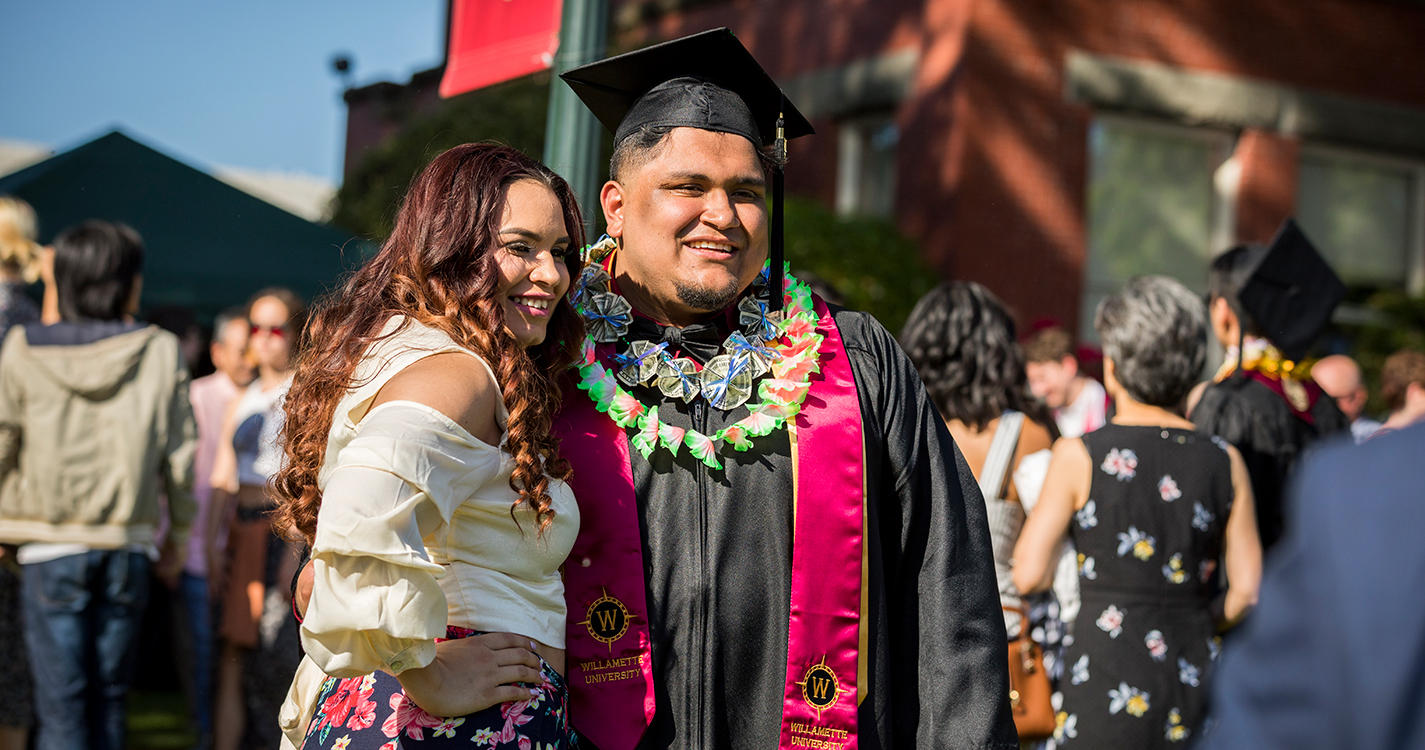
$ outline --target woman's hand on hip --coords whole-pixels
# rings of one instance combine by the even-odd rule
[[[436,659],[426,667],[404,671],[397,677],[409,698],[430,714],[441,717],[459,717],[504,703],[526,700],[537,694],[538,690],[513,683],[543,684],[540,659],[533,650],[534,645],[528,638],[510,633],[491,633],[437,643]]]

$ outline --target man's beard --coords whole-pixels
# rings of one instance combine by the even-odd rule
[[[675,291],[679,300],[684,304],[694,309],[712,312],[721,310],[731,305],[736,299],[741,291],[735,279],[724,288],[719,289],[702,286],[694,286],[681,281],[674,281]]]

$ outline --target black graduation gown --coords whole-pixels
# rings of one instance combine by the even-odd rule
[[[1270,549],[1282,535],[1284,522],[1284,496],[1289,478],[1301,454],[1318,438],[1349,429],[1349,423],[1331,398],[1324,396],[1317,398],[1311,409],[1314,425],[1296,415],[1283,397],[1256,380],[1238,373],[1208,386],[1190,417],[1199,430],[1220,436],[1239,449],[1250,475],[1260,535],[1265,550]]]
[[[867,463],[869,571],[869,691],[858,712],[860,748],[1018,748],[1007,698],[1006,639],[996,586],[984,505],[976,482],[933,407],[913,367],[890,334],[868,314],[839,310],[835,313],[860,395]],[[657,712],[640,748],[776,748],[779,742],[786,667],[790,588],[792,463],[786,431],[756,439],[753,449],[739,453],[725,446],[718,452],[725,469],[711,470],[683,450],[676,458],[660,449],[648,461],[633,451],[632,465],[643,539]],[[632,391],[670,424],[711,434],[747,415],[746,406],[726,412],[713,409],[701,397],[690,404],[664,398],[655,388],[642,387]],[[642,336],[656,339],[661,331],[652,329]]]

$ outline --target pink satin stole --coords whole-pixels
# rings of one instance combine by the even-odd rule
[[[853,750],[857,747],[858,667],[863,552],[864,470],[861,412],[852,371],[839,332],[825,304],[817,298],[818,330],[825,338],[820,372],[796,421],[793,436],[794,472],[794,532],[787,670],[780,748],[833,748]]]
[[[570,459],[575,469],[570,483],[581,510],[581,529],[564,568],[568,623],[566,641],[571,720],[578,731],[604,750],[632,750],[652,721],[656,708],[653,683],[640,526],[630,462],[630,445],[626,434],[605,414],[598,412],[587,393],[569,388],[554,426],[562,455]],[[603,356],[610,347],[600,347]]]

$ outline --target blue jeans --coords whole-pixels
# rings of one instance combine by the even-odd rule
[[[125,701],[133,675],[136,639],[148,597],[151,563],[145,554],[121,550],[92,550],[85,553],[23,566],[23,599],[25,634],[34,682],[36,711],[38,719],[37,750],[123,750],[125,730]]]
[[[206,738],[212,734],[213,682],[212,665],[213,633],[211,623],[211,605],[207,579],[184,572],[181,576],[179,587],[175,594],[177,598],[176,608],[181,620],[177,629],[178,667],[185,671],[184,686],[189,691],[200,736]]]

